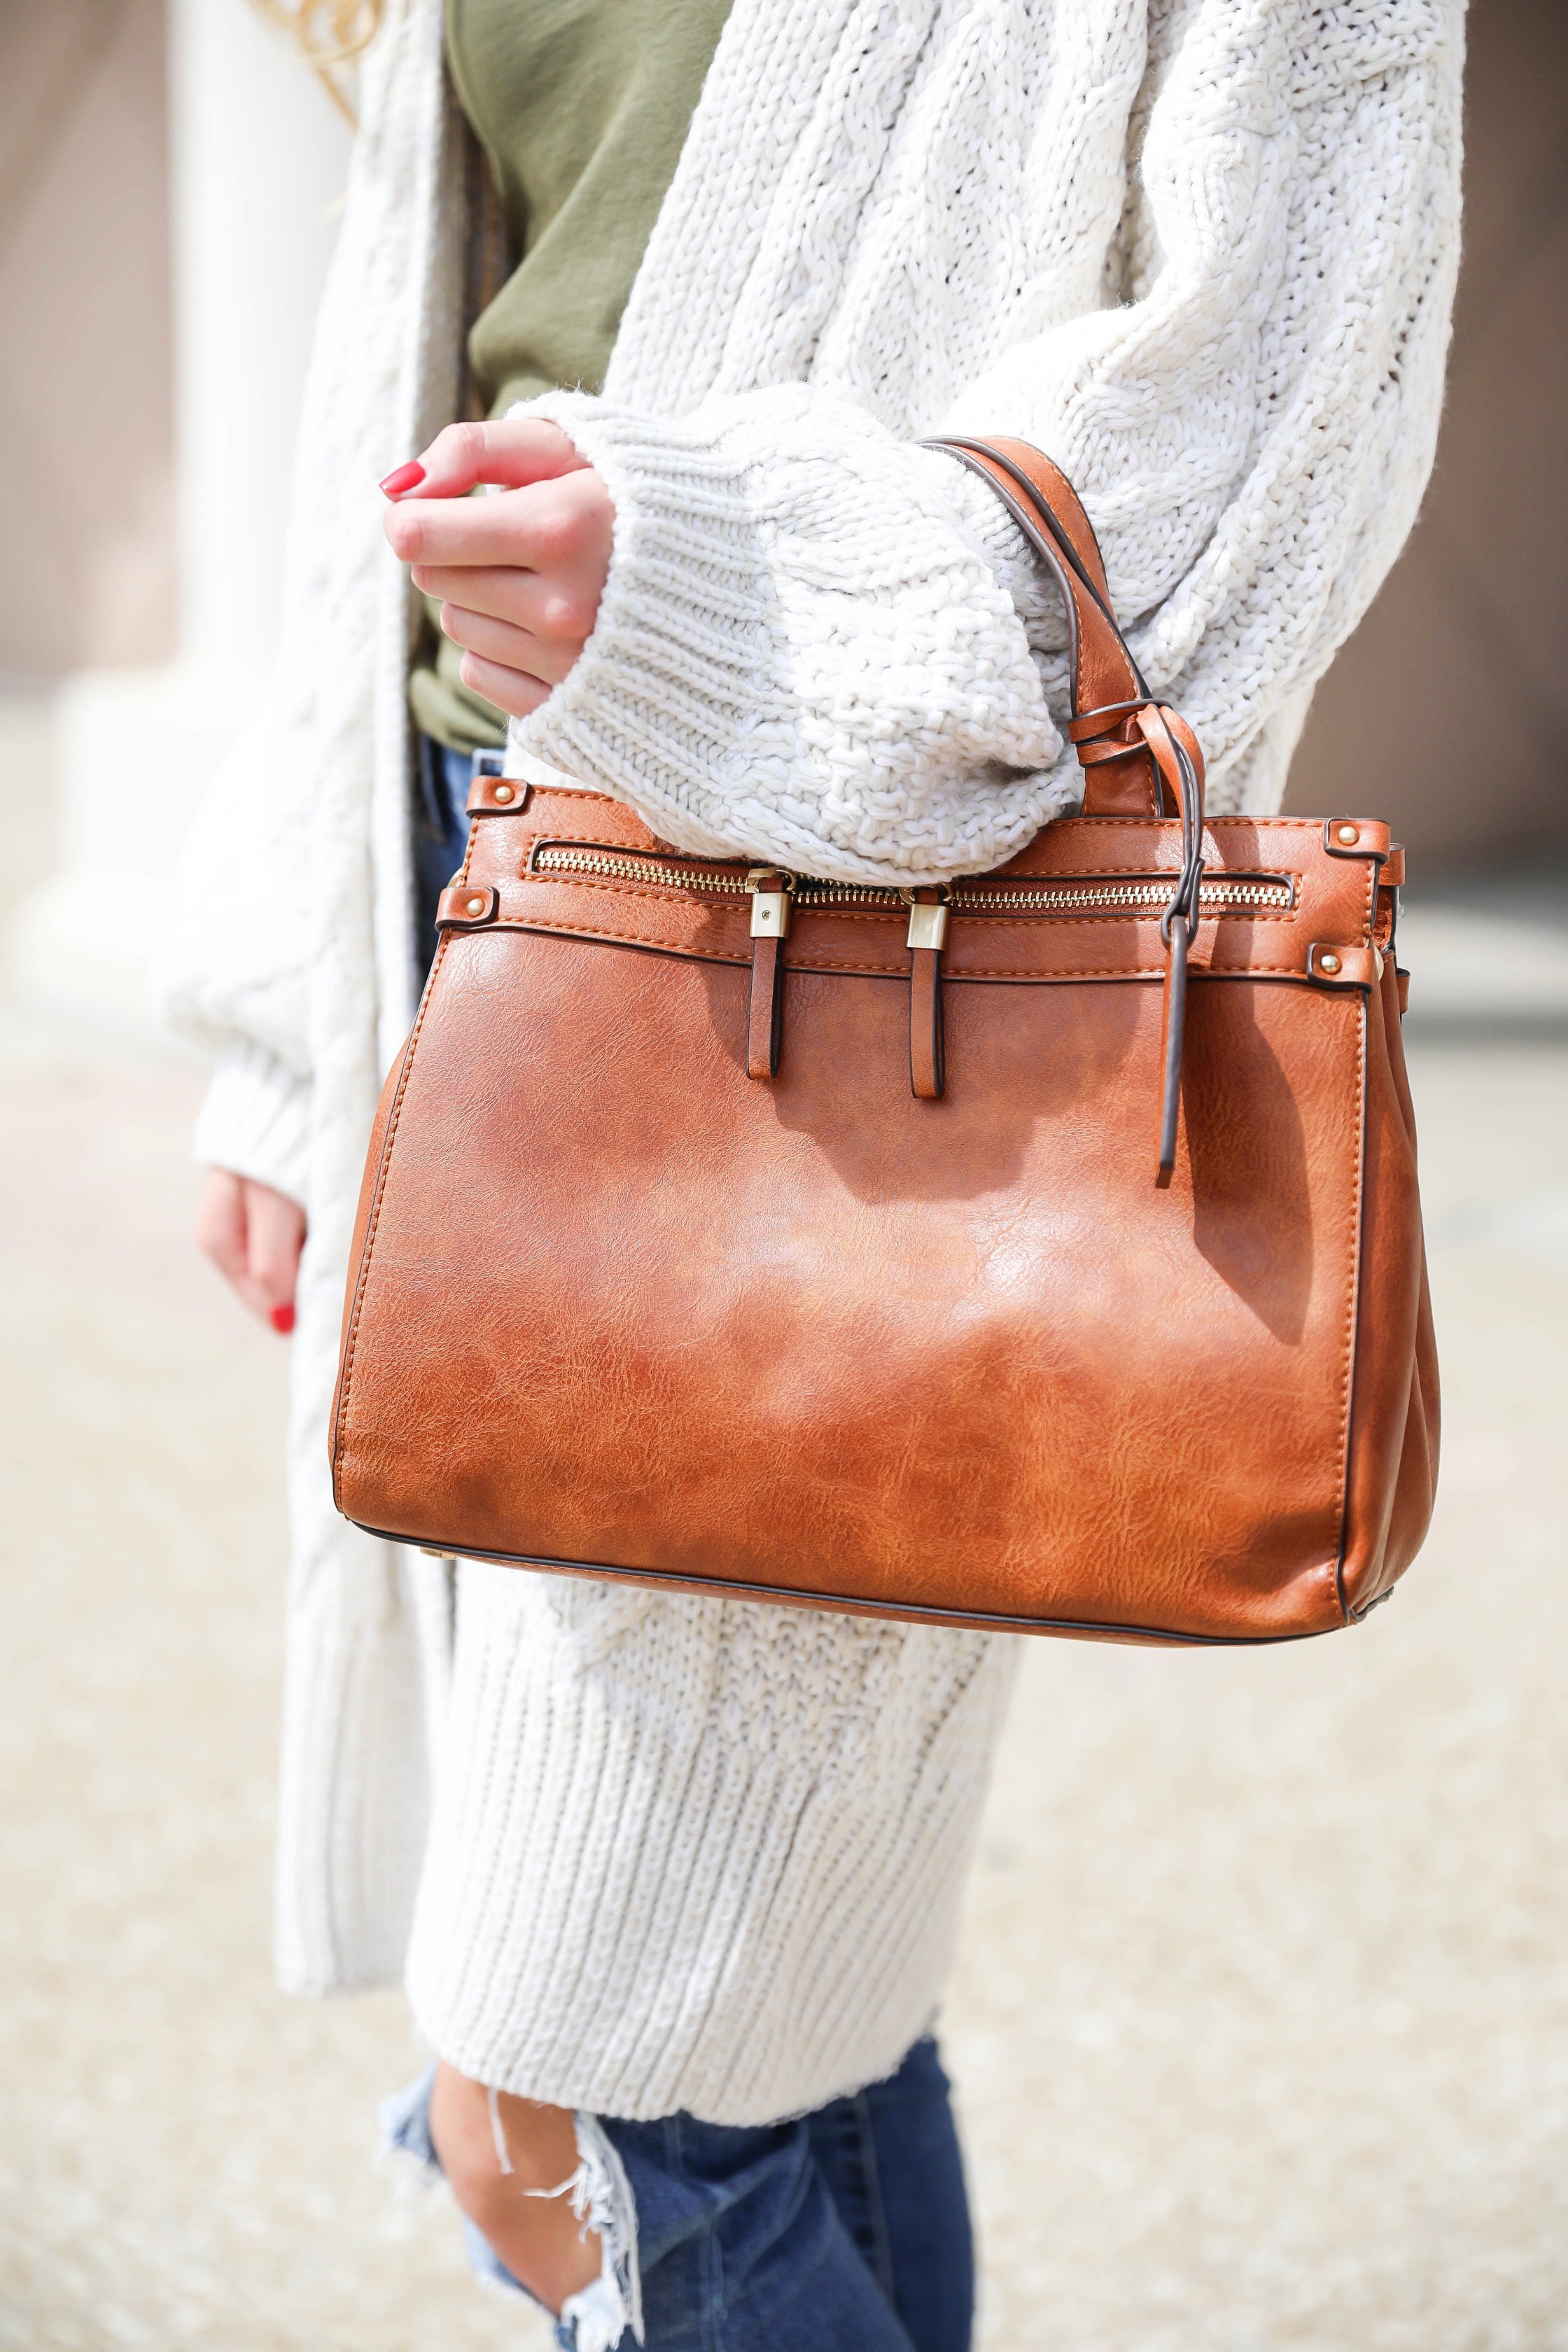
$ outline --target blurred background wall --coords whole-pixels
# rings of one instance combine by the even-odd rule
[[[0,541],[12,554],[0,580],[0,674],[11,684],[54,679],[78,667],[160,663],[174,652],[174,403],[168,199],[166,54],[163,0],[54,0],[48,7],[0,9],[0,432],[10,459],[0,470]]]
[[[320,84],[246,0],[53,0],[47,8],[0,7],[0,407],[7,436],[0,503],[10,562],[0,587],[0,746],[11,853],[24,841],[36,877],[12,915],[14,968],[27,992],[140,1025],[151,1021],[145,955],[172,858],[198,793],[265,677],[275,639],[288,478],[309,342],[347,165],[347,128]]]
[[[1417,530],[1371,611],[1321,686],[1293,770],[1288,805],[1303,813],[1354,804],[1388,816],[1414,856],[1413,872],[1492,858],[1513,846],[1568,850],[1568,536],[1563,528],[1563,439],[1568,401],[1568,8],[1534,0],[1473,0],[1468,17],[1464,249],[1444,421],[1434,475]]]
[[[166,862],[201,783],[265,669],[273,635],[289,443],[347,152],[343,126],[313,79],[242,0],[52,0],[49,7],[0,9],[0,400],[8,461],[0,470],[0,687],[13,849],[22,838],[37,887],[23,893],[13,944],[18,977],[31,992],[146,1018],[142,950]],[[1365,806],[1392,816],[1419,877],[1513,850],[1567,851],[1568,536],[1560,524],[1560,438],[1568,394],[1568,12],[1531,0],[1485,0],[1470,15],[1466,245],[1447,404],[1436,473],[1418,530],[1373,608],[1320,688],[1292,778],[1289,804],[1302,811]]]

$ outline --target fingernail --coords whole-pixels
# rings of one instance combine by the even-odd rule
[[[295,1307],[292,1303],[284,1303],[274,1307],[269,1312],[269,1319],[274,1329],[279,1334],[285,1336],[291,1334],[295,1327],[296,1316]]]
[[[391,499],[399,497],[416,487],[426,478],[426,469],[416,461],[409,461],[393,471],[380,482],[379,487],[384,495]]]

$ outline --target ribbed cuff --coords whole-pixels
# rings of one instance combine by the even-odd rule
[[[195,1160],[266,1184],[300,1203],[305,1203],[310,1084],[261,1045],[235,1035],[223,1050],[197,1119],[193,1146]]]

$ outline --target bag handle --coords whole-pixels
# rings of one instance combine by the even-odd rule
[[[1134,713],[1152,698],[1115,623],[1100,550],[1087,515],[1066,477],[1044,454],[1016,439],[951,436],[922,445],[946,450],[988,483],[1058,583],[1069,623],[1070,718],[1068,732],[1087,773],[1083,806],[1085,815],[1161,816],[1178,813],[1175,798],[1166,799],[1158,763],[1150,755],[1134,722]]]
[[[1154,699],[1115,622],[1101,553],[1087,514],[1066,476],[1041,452],[1016,439],[934,438],[921,446],[944,449],[988,482],[1058,583],[1069,626],[1071,714],[1067,731],[1087,772],[1083,810],[1085,816],[1180,817],[1183,856],[1181,871],[1160,923],[1166,951],[1158,1184],[1167,1186],[1175,1162],[1188,947],[1199,923],[1204,815],[1204,761],[1196,739],[1178,712]]]
[[[1045,454],[1026,442],[1004,436],[986,442],[964,436],[953,436],[926,446],[943,446],[980,460],[994,483],[998,468],[1010,478],[1013,487],[1043,513],[1049,530],[1066,542],[1061,551],[1093,593],[1108,617],[1112,617],[1103,558],[1089,520],[1068,478]],[[1132,656],[1122,647],[1130,668]]]

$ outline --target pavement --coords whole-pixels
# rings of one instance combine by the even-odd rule
[[[1568,893],[1544,876],[1523,916],[1487,880],[1412,905],[1406,939],[1416,987],[1409,1033],[1446,1395],[1444,1479],[1430,1543],[1394,1601],[1354,1633],[1283,1652],[1185,1654],[1033,1642],[995,1776],[942,2035],[957,2085],[982,2241],[984,2352],[1568,2352],[1568,1805],[1561,1664],[1568,1638]],[[449,2210],[399,2205],[373,2167],[374,2101],[416,2063],[396,1995],[321,2006],[283,2000],[268,1978],[268,1887],[283,1531],[279,1471],[287,1346],[246,1319],[188,1251],[195,1064],[13,1005],[0,1015],[6,1146],[0,1157],[0,2346],[28,2351],[542,2352],[549,2335],[528,2313],[471,2286]]]

